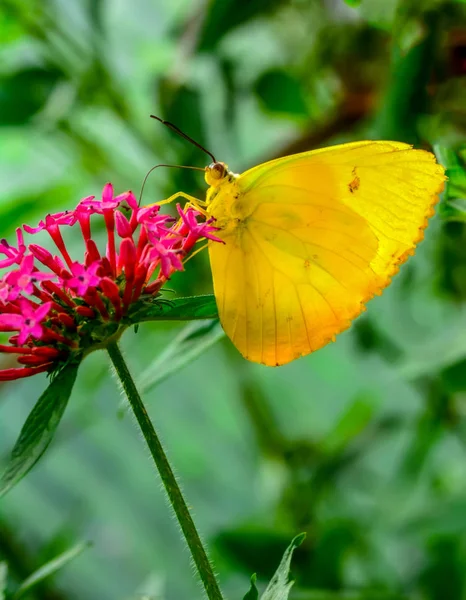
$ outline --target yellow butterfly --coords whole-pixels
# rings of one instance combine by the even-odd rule
[[[265,365],[278,366],[315,351],[334,339],[365,309],[365,303],[388,285],[401,264],[412,254],[423,233],[445,181],[444,169],[430,152],[415,149],[404,143],[385,141],[363,141],[335,146],[285,157],[259,165],[240,175],[232,173],[223,162],[214,162],[205,169],[205,179],[209,187],[204,205],[208,215],[214,218],[218,237],[226,243],[208,242],[215,294],[221,323],[227,335],[245,358]],[[196,201],[184,193],[175,194]]]

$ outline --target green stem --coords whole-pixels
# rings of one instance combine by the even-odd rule
[[[144,436],[163,483],[173,509],[187,543],[203,584],[209,600],[224,600],[209,560],[181,491],[163,448],[149,417],[117,343],[113,342],[108,345],[107,349],[115,369]]]

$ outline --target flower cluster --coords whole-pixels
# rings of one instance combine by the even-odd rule
[[[11,380],[45,371],[51,371],[68,360],[73,353],[84,353],[103,345],[107,339],[118,334],[125,322],[125,318],[138,301],[157,297],[162,286],[174,272],[182,270],[184,261],[198,240],[205,238],[217,241],[211,221],[198,220],[202,215],[191,206],[183,209],[178,205],[179,220],[159,213],[159,205],[139,207],[133,194],[129,192],[114,197],[111,183],[104,187],[101,201],[91,197],[83,199],[74,210],[49,215],[35,227],[24,226],[17,230],[17,245],[12,247],[6,240],[0,240],[0,267],[8,270],[0,280],[0,332],[18,332],[9,338],[9,344],[0,345],[0,352],[17,355],[17,361],[22,366],[0,370],[0,381]],[[63,227],[80,226],[85,247],[84,258],[80,263],[71,257],[62,235]],[[91,218],[98,214],[105,224],[107,236],[106,252],[102,254],[91,234]],[[45,230],[51,237],[59,252],[56,256],[38,244],[25,244],[23,231],[33,235]]]

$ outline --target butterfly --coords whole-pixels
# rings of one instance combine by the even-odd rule
[[[206,212],[215,219],[216,234],[224,243],[208,242],[215,295],[221,323],[227,335],[246,359],[267,365],[278,366],[315,351],[336,338],[365,308],[365,303],[383,290],[423,237],[423,231],[444,186],[444,170],[429,152],[415,149],[404,143],[381,141],[365,141],[335,146],[285,157],[259,165],[240,175],[232,174],[224,163],[214,163],[207,167],[205,177],[209,186],[206,199]]]
[[[444,169],[430,152],[416,149],[405,143],[386,141],[362,141],[334,146],[284,157],[261,164],[239,175],[232,173],[224,163],[215,161],[205,169],[205,179],[209,187],[204,205],[207,215],[215,220],[216,234],[224,243],[209,241],[209,254],[215,295],[220,320],[226,334],[246,359],[269,366],[279,366],[315,351],[332,341],[363,311],[368,300],[382,292],[399,268],[415,250],[444,186],[445,176]]]

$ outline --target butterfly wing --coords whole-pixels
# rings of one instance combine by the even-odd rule
[[[209,247],[215,292],[221,321],[226,333],[243,355],[250,360],[268,365],[280,365],[320,348],[349,326],[351,321],[363,310],[366,302],[390,283],[390,279],[420,241],[445,179],[443,169],[430,153],[397,142],[361,142],[331,147],[275,160],[247,171],[236,180],[236,193],[232,202],[230,190],[219,190],[212,213],[221,227],[219,234],[226,244],[210,243]]]

